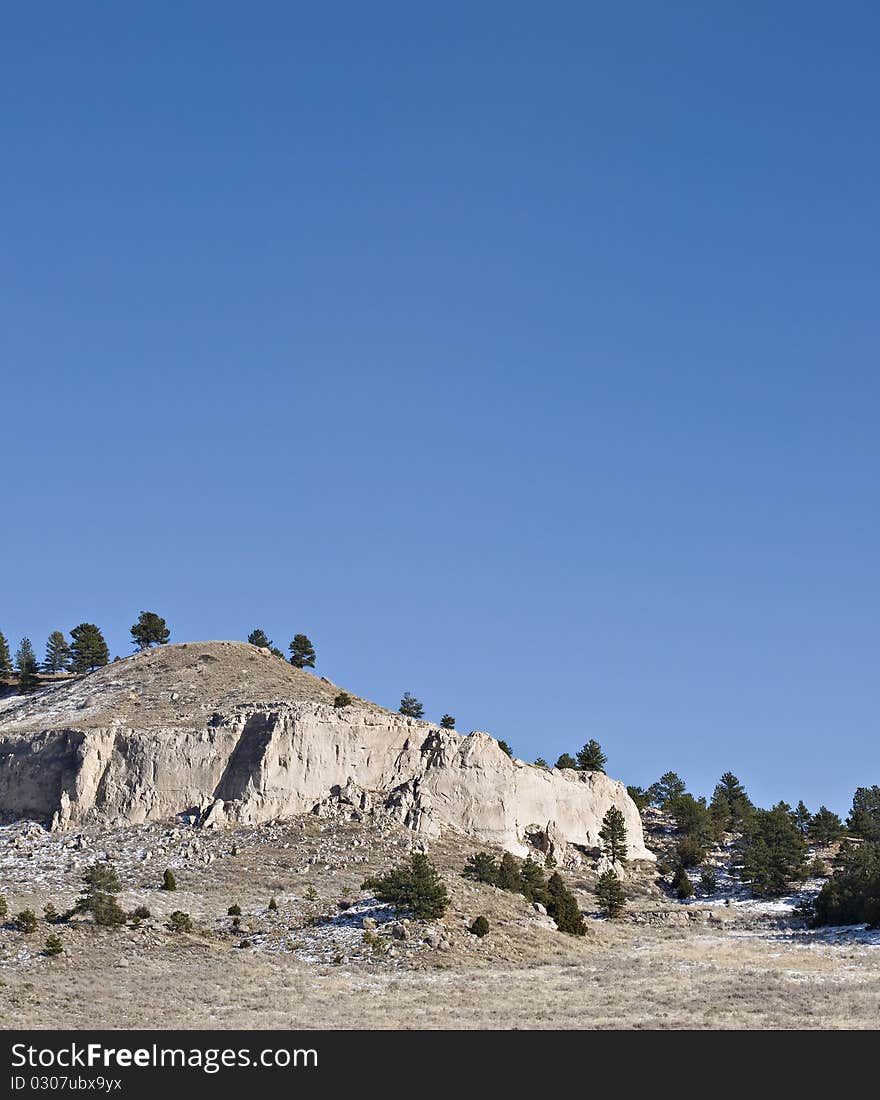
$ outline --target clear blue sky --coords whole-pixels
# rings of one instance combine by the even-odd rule
[[[699,793],[730,767],[760,802],[803,799],[845,810],[855,785],[880,782],[878,334],[880,15],[873,3],[373,4],[82,3],[7,7],[0,47],[2,456],[0,627],[14,645],[27,632],[41,653],[49,631],[97,621],[115,653],[130,653],[129,627],[142,608],[165,614],[176,640],[243,637],[257,624],[285,647],[296,630],[316,641],[319,673],[393,708],[408,689],[439,715],[508,739],[519,756],[553,758],[595,736],[608,751],[610,774],[645,785],[672,767]]]

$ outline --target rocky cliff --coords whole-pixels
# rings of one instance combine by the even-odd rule
[[[559,855],[569,846],[597,850],[602,817],[613,803],[625,814],[631,858],[653,859],[644,844],[639,813],[622,784],[602,774],[540,768],[510,759],[487,733],[464,735],[392,713],[358,697],[345,709],[332,706],[338,689],[326,680],[291,667],[268,652],[243,643],[209,642],[166,646],[111,664],[77,681],[47,688],[32,697],[0,700],[0,817],[6,820],[25,817],[42,819],[61,829],[94,820],[146,821],[194,810],[209,828],[233,821],[254,823],[305,812],[321,813],[341,803],[355,812],[389,811],[417,832],[435,836],[448,827],[521,854],[532,848]]]

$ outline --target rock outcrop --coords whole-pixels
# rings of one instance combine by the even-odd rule
[[[242,643],[212,642],[161,647],[109,665],[75,682],[44,689],[35,696],[0,701],[0,818],[41,818],[60,830],[96,819],[140,823],[187,811],[196,811],[207,828],[234,822],[255,823],[343,805],[354,815],[380,810],[391,813],[416,832],[432,836],[449,827],[521,854],[536,849],[558,856],[570,845],[597,850],[602,817],[612,804],[625,814],[630,858],[653,859],[644,844],[639,813],[622,784],[602,774],[535,767],[509,758],[486,732],[464,735],[387,711],[363,699],[338,709],[332,704],[339,690],[328,681],[296,669],[265,651]]]

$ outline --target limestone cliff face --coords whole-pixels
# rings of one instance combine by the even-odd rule
[[[384,808],[419,833],[435,836],[448,827],[524,855],[530,845],[555,853],[570,845],[598,849],[602,817],[613,803],[625,814],[630,858],[653,859],[644,846],[639,813],[622,784],[602,774],[539,768],[508,758],[489,734],[475,732],[467,736],[388,712],[360,699],[340,710],[332,705],[336,687],[240,642],[163,647],[109,666],[81,680],[0,706],[0,817],[37,817],[63,829],[97,819],[138,823],[196,809],[209,827],[236,821],[253,823],[305,812],[321,812],[331,802],[340,800],[363,810]],[[248,697],[281,699],[272,703],[246,701]]]

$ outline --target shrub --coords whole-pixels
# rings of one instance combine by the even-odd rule
[[[175,891],[177,888],[176,880],[174,875],[170,868],[166,868],[163,875],[163,880],[160,886],[160,889],[166,891]]]
[[[471,856],[467,857],[466,865],[462,873],[466,877],[475,881],[492,885],[497,885],[498,879],[498,867],[494,856],[486,852],[478,852]]]
[[[8,905],[7,900],[5,896],[0,895],[0,920],[5,921],[8,916]]]
[[[315,901],[318,897],[318,893],[314,886],[309,885],[305,891],[304,895],[307,900],[311,902]]]
[[[468,931],[479,938],[481,938],[488,934],[489,930],[489,923],[485,916],[480,915],[476,917],[469,927]]]
[[[138,920],[149,919],[152,915],[150,909],[142,904],[130,912],[130,918]]]
[[[91,897],[89,907],[96,924],[106,927],[115,927],[123,925],[127,918],[125,912],[118,903],[115,897],[110,894],[98,893]]]
[[[595,892],[600,909],[610,918],[616,918],[624,911],[626,903],[626,896],[619,878],[613,870],[609,869],[600,876],[597,882]]]
[[[816,856],[810,861],[806,872],[809,877],[813,878],[824,877],[828,872],[827,865],[820,857]]]
[[[47,956],[56,956],[62,953],[64,949],[62,940],[59,936],[53,933],[48,936],[45,942],[44,954]]]
[[[341,709],[350,706],[352,703],[352,698],[348,692],[341,691],[335,696],[333,705],[337,709]]]
[[[707,894],[713,894],[717,888],[717,875],[714,867],[706,865],[701,868],[700,886],[703,892]]]
[[[228,907],[227,916],[240,917],[242,912],[240,905],[236,903]]]
[[[193,922],[189,914],[182,911],[176,910],[170,914],[169,921],[169,927],[175,932],[184,933],[193,931]]]
[[[234,857],[238,855],[238,850],[237,846],[234,841],[231,846],[229,854]]]
[[[684,867],[694,867],[699,865],[706,856],[706,848],[693,836],[683,836],[677,841],[676,848],[677,863]]]
[[[543,757],[539,756],[533,762],[534,766],[544,768],[548,768],[549,766],[548,762]]]
[[[671,885],[677,897],[681,900],[692,897],[694,893],[693,885],[684,866],[680,864],[674,874]]]
[[[92,893],[117,893],[121,888],[121,884],[114,866],[108,862],[95,863],[84,872],[83,879],[88,891]]]
[[[565,884],[558,872],[554,872],[551,876],[547,885],[548,896],[547,907],[549,915],[554,919],[560,931],[576,935],[585,935],[586,927],[577,900]]]
[[[271,912],[276,912],[278,908],[276,899],[273,896],[269,901],[268,906],[268,910]]]
[[[25,909],[16,916],[15,921],[17,927],[19,931],[26,934],[30,934],[36,931],[37,927],[37,918],[35,913],[30,909]]]
[[[448,894],[440,876],[425,854],[413,853],[409,865],[401,865],[376,878],[367,879],[361,888],[373,890],[378,899],[393,904],[396,908],[410,909],[417,918],[436,919],[444,914],[449,904]]]
[[[43,909],[44,920],[49,923],[56,923],[59,919],[59,913],[51,902],[47,902]]]

